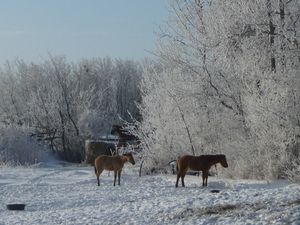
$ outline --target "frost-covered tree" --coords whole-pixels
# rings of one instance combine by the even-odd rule
[[[151,141],[147,148],[154,162],[159,158],[170,159],[183,152],[192,153],[191,141],[197,154],[206,153],[226,153],[229,159],[233,176],[250,177],[267,177],[272,178],[282,176],[291,158],[299,159],[299,115],[300,91],[299,74],[300,64],[299,57],[300,5],[298,0],[286,1],[282,0],[274,1],[246,1],[234,0],[230,1],[212,0],[170,0],[170,16],[166,26],[158,33],[157,53],[162,68],[146,69],[142,85],[143,95],[141,107],[143,119],[140,135]]]
[[[5,166],[10,165],[8,166],[15,165],[28,165],[38,163],[45,160],[49,157],[49,151],[48,146],[43,143],[38,141],[38,139],[31,135],[33,131],[29,128],[18,126],[6,126],[1,124],[0,129],[0,166],[4,165]]]
[[[30,63],[28,64],[22,61],[10,62],[3,66],[0,73],[0,115],[1,121],[7,126],[24,126],[30,128],[35,136],[48,143],[53,151],[59,153],[62,158],[71,161],[78,162],[84,159],[84,139],[95,139],[110,133],[111,125],[115,123],[121,123],[121,119],[128,119],[127,115],[130,113],[135,119],[139,119],[139,115],[136,106],[135,101],[139,101],[140,97],[138,86],[140,81],[141,70],[139,65],[135,62],[120,59],[114,61],[109,58],[84,60],[77,64],[68,62],[65,57],[50,57],[41,64]]]

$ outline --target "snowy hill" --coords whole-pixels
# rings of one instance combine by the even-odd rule
[[[186,188],[175,188],[175,175],[158,175],[138,177],[135,173],[129,171],[131,166],[127,166],[121,178],[121,186],[112,187],[113,177],[105,171],[101,177],[101,186],[97,187],[93,167],[63,166],[56,165],[42,168],[0,168],[0,224],[130,224],[271,224],[300,224],[300,185],[290,184],[284,181],[278,181],[269,183],[265,181],[231,180],[218,179],[209,177],[207,189],[200,187],[200,178],[196,176],[186,176]],[[8,211],[5,205],[10,203],[27,203],[25,211]],[[221,193],[211,193],[211,189],[218,189]]]

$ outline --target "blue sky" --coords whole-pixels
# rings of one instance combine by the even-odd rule
[[[0,0],[0,63],[3,64],[7,60],[12,60],[16,58],[23,59],[27,61],[39,61],[46,57],[49,53],[52,55],[65,55],[69,61],[76,61],[83,58],[102,57],[108,56],[132,59],[139,59],[145,56],[149,56],[147,50],[153,50],[155,41],[155,29],[167,19],[167,12],[166,1],[162,0]]]

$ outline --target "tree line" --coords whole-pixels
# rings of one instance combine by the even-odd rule
[[[156,53],[159,63],[149,63],[144,66],[143,81],[141,85],[142,95],[142,102],[139,106],[143,118],[142,123],[138,121],[139,131],[135,133],[144,140],[144,153],[150,167],[154,165],[164,166],[171,160],[185,153],[196,155],[222,153],[227,155],[229,162],[228,176],[247,178],[265,178],[300,177],[300,46],[300,0],[255,0],[251,1],[245,0],[175,0],[169,2],[169,20],[159,29]]]
[[[84,140],[89,139],[95,139],[110,133],[111,125],[115,123],[120,124],[122,120],[130,121],[132,118],[140,120],[140,115],[135,103],[141,100],[139,85],[141,77],[141,66],[136,61],[106,58],[99,58],[73,63],[68,62],[65,57],[56,56],[50,57],[40,64],[29,63],[19,60],[8,62],[0,69],[0,117],[3,130],[13,127],[22,127],[28,129],[28,133],[33,139],[41,141],[50,147],[52,151],[59,154],[62,159],[74,162],[81,162],[84,158]],[[14,154],[14,148],[4,150]]]
[[[299,0],[229,0],[175,0],[169,2],[169,17],[157,33],[155,60],[145,60],[138,63],[126,60],[114,60],[107,58],[87,60],[77,63],[68,63],[64,57],[50,57],[41,64],[27,63],[20,61],[5,64],[0,73],[0,113],[3,126],[28,126],[36,137],[41,137],[56,152],[60,152],[65,159],[72,161],[80,161],[83,157],[83,141],[88,138],[96,138],[100,135],[109,133],[111,124],[127,121],[127,129],[142,140],[140,154],[146,168],[163,167],[170,161],[185,153],[194,155],[223,153],[228,157],[229,169],[223,172],[229,177],[250,178],[288,178],[300,181],[300,4]]]

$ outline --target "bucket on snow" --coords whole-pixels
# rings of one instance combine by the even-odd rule
[[[24,210],[25,208],[25,204],[8,204],[6,205],[8,210]]]

